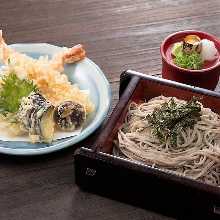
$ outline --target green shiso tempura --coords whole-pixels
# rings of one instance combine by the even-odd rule
[[[15,113],[18,111],[22,97],[26,97],[33,91],[37,91],[37,87],[32,83],[34,82],[24,79],[19,79],[15,73],[13,72],[12,72],[7,75],[5,75],[1,78],[2,82],[2,83],[0,91],[0,114],[5,115],[6,117],[7,113]]]

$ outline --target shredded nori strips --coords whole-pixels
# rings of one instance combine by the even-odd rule
[[[172,98],[167,102],[163,103],[161,107],[159,108],[155,108],[155,109],[152,114],[147,115],[147,119],[148,121],[151,125],[153,129],[153,134],[156,135],[161,142],[165,143],[169,137],[170,141],[170,144],[174,146],[177,144],[177,137],[179,133],[189,127],[192,128],[198,120],[200,120],[201,105],[198,102],[198,98],[194,97],[192,99],[184,104],[177,104],[173,98]]]

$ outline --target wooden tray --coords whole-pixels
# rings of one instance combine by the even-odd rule
[[[111,116],[108,120],[104,128],[93,145],[80,148],[75,153],[75,170],[76,182],[82,189],[145,208],[160,212],[166,215],[186,219],[194,218],[199,219],[220,219],[220,188],[206,184],[180,176],[133,161],[112,155],[113,145],[113,141],[116,137],[119,126],[123,123],[127,110],[128,105],[132,101],[137,101],[143,99],[149,99],[160,95],[169,96],[174,96],[181,99],[187,100],[194,96],[202,97],[202,103],[216,112],[220,114],[220,94],[209,90],[194,87],[171,81],[147,75],[130,70],[122,73],[120,80],[120,89],[119,91],[120,99]]]

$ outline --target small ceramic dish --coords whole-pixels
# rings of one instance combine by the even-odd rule
[[[182,31],[174,33],[168,36],[162,43],[160,49],[161,54],[162,58],[162,76],[163,78],[195,86],[212,90],[214,90],[218,84],[220,72],[220,66],[219,57],[210,65],[205,68],[198,70],[192,70],[186,69],[179,67],[173,63],[171,56],[171,48],[174,43],[182,41],[185,36],[190,35],[197,35],[201,39],[207,39],[213,41],[218,52],[220,55],[220,42],[217,37],[214,36],[205,32],[198,31],[192,30],[185,30],[187,31]]]

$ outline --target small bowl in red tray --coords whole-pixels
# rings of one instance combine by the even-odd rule
[[[220,55],[220,42],[218,38],[212,35],[205,32],[198,31],[192,30],[185,30],[187,31],[182,31],[174,33],[168,36],[162,43],[160,49],[161,54],[162,58],[162,76],[163,78],[195,86],[212,90],[214,90],[218,84],[220,72],[220,64],[219,57],[212,62],[205,63],[205,67],[200,70],[191,70],[182,68],[175,65],[172,60],[171,49],[173,44],[177,42],[181,42],[185,36],[190,35],[196,35],[200,37],[200,39],[207,39],[213,41]]]
[[[181,218],[185,216],[187,220],[194,216],[194,219],[220,219],[220,187],[207,184],[165,171],[137,162],[118,156],[114,155],[114,142],[117,138],[117,133],[119,128],[124,121],[130,102],[133,101],[148,100],[159,95],[172,96],[185,100],[189,100],[193,96],[202,97],[201,103],[205,106],[210,108],[215,112],[220,113],[220,94],[212,91],[183,84],[172,81],[143,74],[132,71],[126,71],[121,76],[119,93],[120,99],[112,114],[103,127],[94,143],[90,146],[86,146],[81,148],[76,151],[74,157],[76,182],[82,189],[145,208],[160,212],[166,215]]]

